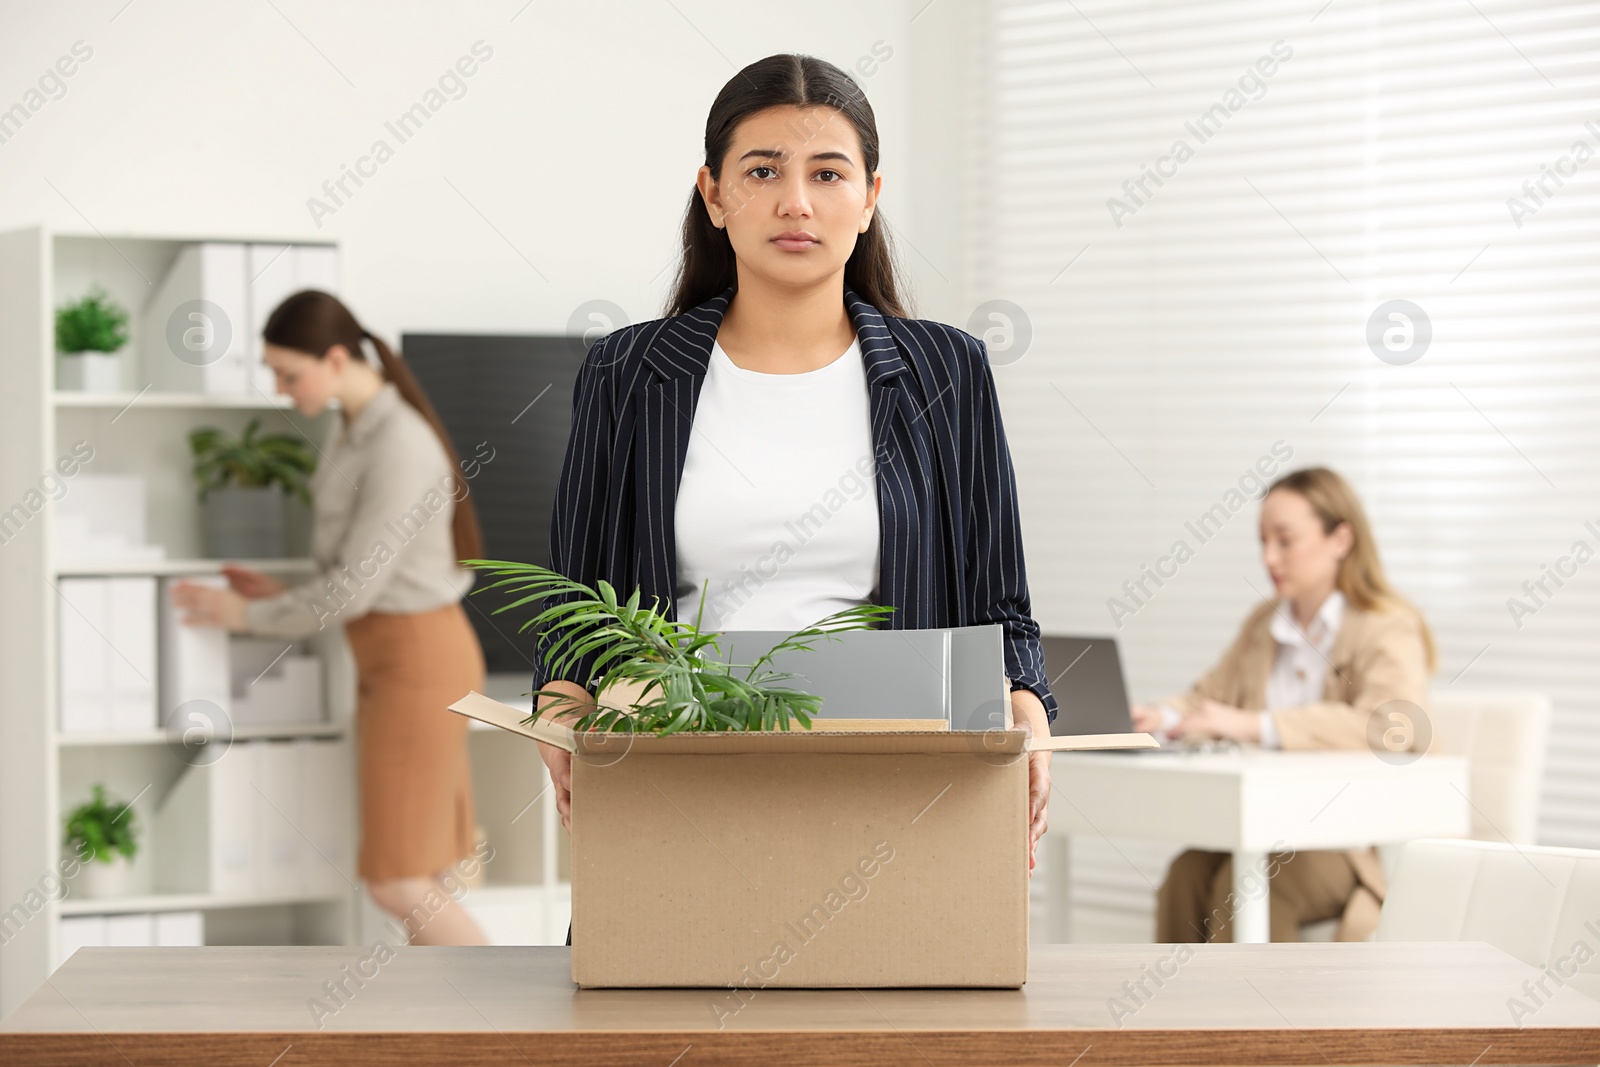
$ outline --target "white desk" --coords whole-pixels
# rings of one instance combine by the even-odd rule
[[[1258,888],[1267,853],[1287,849],[1342,849],[1428,837],[1467,837],[1471,829],[1467,760],[1457,756],[1427,756],[1397,767],[1367,751],[1309,752],[1265,751],[1253,746],[1227,752],[1057,753],[1051,762],[1054,793],[1050,807],[1050,831],[1168,841],[1199,849],[1232,853],[1235,900],[1233,938],[1240,943],[1268,942],[1270,896]]]

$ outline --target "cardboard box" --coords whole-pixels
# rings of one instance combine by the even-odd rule
[[[473,692],[451,709],[572,752],[573,981],[582,987],[714,987],[726,992],[712,1011],[735,1012],[755,989],[783,987],[1019,987],[1026,981],[1028,944],[1027,735],[1019,730],[810,730],[659,735],[583,733],[545,722],[526,724],[524,713]],[[1039,738],[1034,750],[1155,747],[1147,734]]]

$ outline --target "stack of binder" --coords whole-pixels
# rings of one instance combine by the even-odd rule
[[[294,246],[209,242],[183,246],[146,307],[143,323],[145,377],[160,390],[214,394],[273,394],[273,375],[263,362],[260,334],[270,313],[283,298],[302,288],[337,292],[337,250],[330,246]]]
[[[111,561],[121,564],[159,561],[165,558],[165,547],[147,543],[146,479],[136,474],[85,473],[75,475],[70,491],[57,502],[54,527],[55,550],[59,558],[77,563]]]
[[[202,912],[197,911],[66,916],[59,922],[59,943],[60,959],[64,962],[80,947],[196,947],[204,945],[204,928]]]
[[[154,822],[156,888],[161,892],[207,893],[224,897],[330,896],[356,882],[349,812],[354,810],[353,774],[348,743],[338,740],[301,740],[236,743],[214,763],[188,767],[162,802]]]
[[[219,576],[204,576],[185,579],[163,579],[160,593],[160,700],[162,727],[182,729],[194,721],[193,710],[184,706],[199,701],[203,718],[219,729],[231,714],[231,680],[228,632],[219,628],[184,625],[183,612],[172,603],[172,587],[176,582],[185,580],[217,588],[227,588],[227,580]]]
[[[282,640],[235,636],[227,643],[230,661],[231,719],[236,727],[315,723],[325,720],[322,686],[321,662],[317,657],[295,650]]]
[[[58,583],[59,664],[60,668],[59,722],[62,733],[153,730],[156,726],[156,582],[149,576],[61,578]]]

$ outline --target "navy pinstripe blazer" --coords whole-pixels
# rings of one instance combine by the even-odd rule
[[[1030,614],[1015,479],[985,348],[975,337],[942,323],[887,317],[846,287],[845,302],[859,341],[868,384],[881,536],[878,602],[896,607],[884,624],[889,628],[929,628],[997,623],[1004,625],[1006,668],[1013,688],[1028,688],[1040,697],[1053,721],[1057,706],[1048,688],[1038,626]],[[572,428],[553,507],[550,543],[553,569],[591,587],[602,577],[626,595],[639,586],[643,605],[658,600],[675,619],[676,561],[675,506],[694,414],[717,331],[733,293],[731,289],[684,314],[620,328],[593,344],[575,384]],[[569,666],[563,677],[587,685],[593,655]],[[550,680],[542,654],[536,658],[535,690]]]

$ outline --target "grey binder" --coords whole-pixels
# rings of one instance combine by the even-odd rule
[[[780,684],[823,697],[821,717],[845,719],[944,719],[954,730],[980,730],[1004,727],[1004,695],[1007,689],[1001,624],[937,629],[847,631],[812,641],[812,649],[782,652],[771,661],[771,669],[796,675]],[[784,631],[728,631],[719,638],[720,649],[706,649],[706,654],[723,662],[748,665],[789,634]]]

